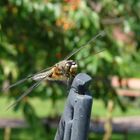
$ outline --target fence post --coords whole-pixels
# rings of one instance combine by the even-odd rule
[[[89,129],[90,118],[92,103],[92,97],[88,91],[88,87],[90,83],[91,79],[91,77],[84,73],[79,73],[74,79],[71,86],[68,97],[66,103],[65,107],[64,112],[59,123],[58,129],[55,138],[55,140],[87,140],[88,133]]]

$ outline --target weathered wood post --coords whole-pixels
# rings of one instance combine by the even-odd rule
[[[62,116],[59,125],[55,138],[55,140],[87,140],[88,133],[89,129],[90,117],[91,113],[92,101],[92,97],[88,91],[88,87],[90,83],[91,79],[91,77],[84,73],[79,73],[74,79],[72,83],[68,97],[66,103],[63,115]]]

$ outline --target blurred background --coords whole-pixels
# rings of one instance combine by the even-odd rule
[[[0,2],[0,87],[3,89],[13,83],[31,74],[51,66],[63,59],[71,52],[85,43],[102,30],[106,32],[105,36],[101,38],[97,38],[95,42],[91,43],[90,47],[86,47],[71,58],[79,64],[78,72],[84,72],[90,75],[93,79],[90,89],[94,99],[91,117],[91,127],[89,136],[89,140],[128,140],[138,140],[140,136],[140,118],[139,120],[140,112],[139,108],[140,106],[140,65],[139,67],[140,59],[140,12],[138,12],[140,8],[140,0],[90,0],[86,1],[82,0],[4,0]],[[0,140],[50,140],[54,139],[59,119],[63,111],[66,97],[68,92],[66,86],[60,86],[56,83],[51,83],[44,82],[39,87],[34,90],[18,104],[12,109],[5,111],[6,107],[24,92],[32,83],[28,82],[4,92],[0,91]],[[96,55],[96,53],[106,48],[104,51]]]

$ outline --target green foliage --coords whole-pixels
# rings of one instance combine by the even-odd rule
[[[35,140],[37,140],[41,138],[43,139],[43,136],[45,138],[46,137],[45,130],[44,128],[43,130],[43,124],[41,124],[41,121],[37,116],[35,112],[33,107],[28,103],[26,103],[23,110],[24,112],[25,117],[27,121],[31,127],[31,128],[33,132],[32,136],[33,136]]]
[[[79,72],[83,71],[100,80],[95,80],[92,84],[91,90],[94,91],[94,97],[102,99],[106,104],[109,98],[114,99],[115,103],[120,105],[123,109],[123,105],[115,93],[110,81],[110,77],[116,75],[120,77],[140,77],[138,64],[140,60],[139,50],[140,40],[139,36],[140,30],[139,24],[140,20],[140,12],[138,12],[140,8],[140,2],[137,0],[133,1],[129,0],[112,0],[104,1],[106,0],[94,1],[91,0],[87,1],[76,0],[74,3],[73,0],[56,1],[50,0],[4,0],[0,2],[0,82],[3,87],[16,81],[30,74],[50,66],[63,59],[74,49],[79,47],[84,44],[90,39],[102,30],[105,30],[106,36],[102,38],[98,38],[95,42],[90,44],[90,47],[87,47],[72,58],[77,61],[79,65]],[[33,93],[28,96],[37,96],[43,99],[48,98],[52,98],[54,102],[58,98],[62,98],[66,92],[55,84],[48,84],[44,83],[38,87]],[[30,105],[25,102],[19,108],[23,109],[25,115],[28,121],[28,117],[33,113],[35,117],[34,109]],[[19,87],[19,89],[15,88],[9,92],[11,97],[17,98],[20,92],[25,90],[31,84],[26,84]],[[96,55],[94,54],[104,48],[106,48],[106,50]]]

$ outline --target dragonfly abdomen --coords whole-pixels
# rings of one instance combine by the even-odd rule
[[[52,70],[50,70],[48,71],[34,75],[32,78],[32,80],[37,81],[41,80],[42,79],[49,77],[52,73]]]

